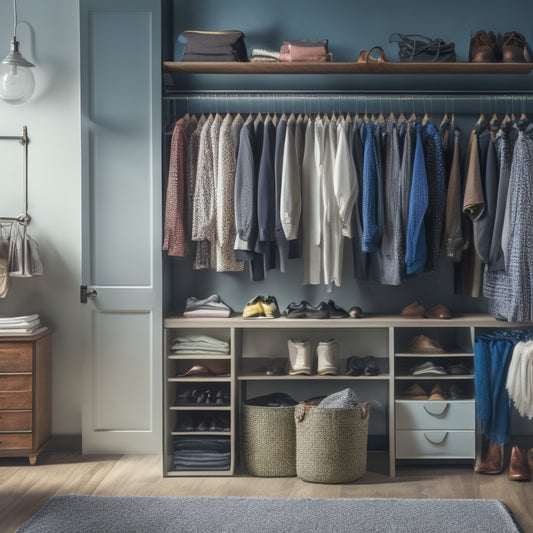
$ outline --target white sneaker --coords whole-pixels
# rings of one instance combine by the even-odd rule
[[[326,341],[320,341],[317,346],[317,357],[318,361],[317,372],[320,375],[337,375],[338,355],[338,343],[333,339]]]
[[[289,356],[288,375],[295,375],[302,374],[311,375],[312,362],[310,344],[308,340],[297,340],[289,339],[288,344]]]

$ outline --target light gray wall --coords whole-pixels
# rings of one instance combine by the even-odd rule
[[[24,124],[28,127],[29,143],[29,211],[32,218],[30,234],[39,244],[45,273],[42,278],[14,279],[6,298],[0,300],[0,314],[40,313],[43,322],[54,329],[52,368],[52,434],[81,434],[81,356],[79,286],[81,278],[81,216],[79,45],[78,1],[72,0],[17,0],[19,24],[17,34],[22,54],[35,64],[36,89],[33,98],[24,105],[12,106],[0,101],[0,135],[19,135]],[[0,216],[14,216],[22,213],[21,172],[21,149],[16,143],[10,144],[3,140],[0,144],[0,184]],[[0,56],[7,55],[12,34],[12,2],[5,0],[0,3]]]

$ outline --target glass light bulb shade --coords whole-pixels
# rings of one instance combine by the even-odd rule
[[[10,104],[20,104],[26,102],[32,95],[35,88],[35,80],[32,72],[29,67],[3,63],[0,63],[0,98]]]

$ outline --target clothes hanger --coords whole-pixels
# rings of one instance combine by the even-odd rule
[[[430,120],[431,120],[429,114],[426,112],[424,115],[424,116],[421,123],[423,127],[424,126],[425,127]]]

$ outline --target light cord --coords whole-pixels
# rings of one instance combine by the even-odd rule
[[[16,36],[17,20],[17,11],[16,0],[13,0],[13,9],[14,19],[13,32],[14,40],[16,40]]]

